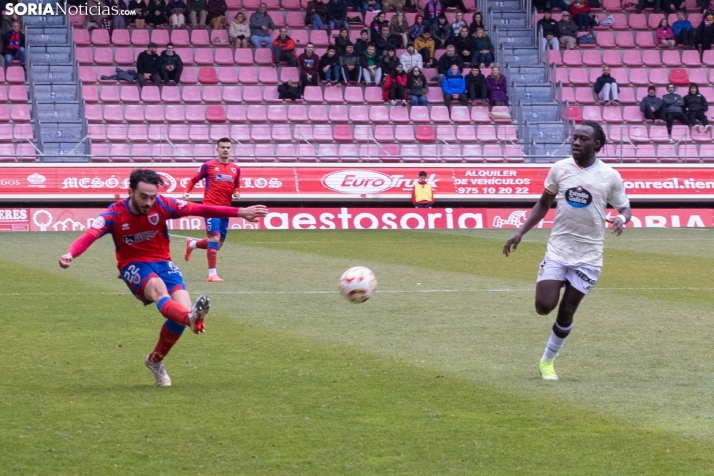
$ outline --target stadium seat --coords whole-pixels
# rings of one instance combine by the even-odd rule
[[[228,32],[226,29],[221,30],[217,30],[213,29],[211,32],[210,41],[213,46],[219,48],[217,49],[222,49],[222,47],[230,47]]]
[[[628,31],[619,31],[616,36],[616,46],[619,48],[627,48],[625,49],[634,48],[636,45],[632,33]],[[650,37],[651,40],[651,34]]]
[[[293,139],[298,142],[306,142],[308,143],[314,141],[315,139],[313,135],[313,127],[309,124],[296,124],[293,129]]]
[[[411,122],[418,123],[430,123],[431,121],[429,116],[429,112],[428,107],[424,106],[412,106],[410,112],[410,118]]]
[[[88,46],[91,44],[90,37],[90,31],[83,29],[75,29],[73,32],[73,38],[77,46]],[[128,30],[122,30],[126,32]]]
[[[383,124],[375,126],[374,133],[374,137],[377,142],[381,143],[390,142],[394,142],[395,138],[393,128],[391,125]]]
[[[305,102],[311,104],[319,104],[323,103],[322,90],[319,86],[306,86],[303,95]]]
[[[278,81],[277,72],[275,68],[271,67],[260,67],[258,74],[258,79],[261,84],[277,85]]]
[[[263,65],[270,66],[273,64],[272,54],[272,50],[269,48],[263,48],[255,50],[254,56],[255,64],[259,65]]]
[[[105,129],[103,124],[88,124],[88,133],[90,137],[93,142],[103,142],[107,140]],[[7,125],[10,131],[10,139],[12,139],[12,125]],[[4,140],[2,136],[4,131],[0,128],[0,141]]]
[[[370,122],[368,109],[366,105],[352,105],[349,110],[349,121],[353,123],[366,123]]]
[[[318,123],[328,123],[328,114],[327,107],[323,105],[314,105],[309,107],[308,116],[309,122]]]
[[[168,138],[173,142],[187,142],[189,139],[188,126],[183,124],[173,124],[169,127]]]
[[[90,65],[94,64],[94,60],[91,48],[87,47],[78,47],[76,49],[75,56],[80,65]]]
[[[629,127],[629,138],[631,142],[636,143],[646,143],[650,142],[649,134],[646,127],[642,125],[633,125]]]
[[[382,95],[382,89],[378,87],[365,87],[365,101],[370,104],[383,104],[384,102]],[[431,88],[430,91],[431,93]]]
[[[584,106],[582,112],[583,120],[589,120],[598,122],[602,122],[601,106]]]
[[[353,135],[354,133],[354,140],[358,142],[371,142],[375,138],[373,129],[371,125],[357,124],[354,128]]]
[[[642,60],[644,65],[651,68],[660,68],[662,65],[660,51],[656,50],[643,50]]]
[[[562,54],[563,60],[563,65],[571,67],[579,67],[583,65],[581,54],[580,50],[564,50]]]
[[[186,120],[184,108],[182,105],[175,105],[171,104],[166,106],[165,113],[165,121],[171,123],[182,123]]]
[[[389,113],[386,106],[371,106],[369,113],[369,117],[372,122],[376,124],[381,123],[389,123]]]
[[[680,56],[679,50],[666,50],[662,52],[661,60],[664,65],[670,67],[674,67],[674,68],[682,66],[682,62]]]
[[[643,69],[631,69],[629,77],[631,84],[637,86],[649,86],[650,82],[647,72],[647,70]]]
[[[601,68],[603,64],[601,56],[600,51],[596,50],[584,50],[582,56],[582,61],[583,65],[596,68]],[[571,51],[578,51],[576,50],[568,50]]]
[[[416,128],[416,141],[424,143],[431,143],[436,141],[436,135],[434,127],[431,125],[418,125]]]
[[[264,105],[254,105],[252,104],[248,106],[246,118],[248,123],[264,123],[268,121],[266,110]],[[229,119],[230,122],[235,122],[231,119]]]
[[[258,76],[255,68],[251,67],[242,67],[239,71],[238,76],[238,80],[240,84],[254,85],[258,83]]]
[[[98,104],[85,104],[85,116],[90,123],[95,123],[102,122],[102,107]],[[0,121],[9,121],[9,117],[8,110],[7,106],[0,104]]]
[[[133,85],[125,85],[121,87],[120,98],[121,103],[139,103],[140,99],[139,90],[137,86]]]
[[[616,47],[614,34],[610,31],[604,31],[597,33],[596,39],[596,43],[598,47],[603,48],[612,48]]]
[[[130,47],[120,47],[116,49],[114,55],[114,63],[121,66],[135,66],[137,61],[134,58],[134,50]]]
[[[636,39],[636,46],[640,48],[646,49],[651,48],[655,48],[656,46],[654,39],[654,35],[653,32],[647,31],[641,31],[637,32]]]
[[[625,106],[622,115],[625,122],[633,124],[639,124],[643,122],[642,114],[638,106]]]
[[[497,142],[498,138],[495,126],[491,125],[479,125],[477,132],[477,138],[479,142]],[[457,138],[460,138],[459,132],[462,127],[467,128],[474,128],[471,126],[457,126]]]
[[[680,86],[685,86],[690,84],[690,80],[687,75],[687,70],[680,68],[673,68],[670,72],[669,81],[675,85]],[[695,51],[688,51],[691,52],[698,53]],[[663,52],[667,54],[667,51]]]
[[[471,122],[471,119],[468,107],[462,106],[452,106],[451,111],[451,118],[452,122],[459,124],[467,124]]]
[[[231,67],[235,64],[233,51],[229,48],[215,48],[215,54],[214,61],[216,65]]]
[[[127,137],[130,142],[144,142],[148,141],[147,130],[146,125],[142,124],[130,124],[128,127]]]
[[[171,103],[176,104],[181,102],[180,89],[178,86],[164,86],[161,90],[161,102],[166,103]]]
[[[349,86],[345,88],[344,97],[344,101],[350,104],[364,104],[365,102],[363,94],[363,91],[361,87],[353,87]]]
[[[629,14],[629,27],[634,30],[641,30],[656,29],[656,27],[652,28],[649,28],[647,18],[644,13],[638,14]],[[650,14],[649,17],[658,16],[660,19],[664,16],[660,14]]]
[[[348,123],[349,121],[347,107],[343,105],[333,105],[329,107],[328,119],[330,123]]]
[[[198,81],[202,84],[218,84],[218,81],[216,69],[212,67],[203,67],[199,69],[198,77]]]
[[[587,75],[587,70],[584,68],[574,68],[570,70],[570,84],[577,86],[583,86],[591,84]]]
[[[146,50],[149,43],[150,42],[149,37],[149,31],[145,29],[134,29],[131,33],[131,44],[142,49],[142,50]]]
[[[620,107],[604,107],[602,113],[602,118],[605,122],[610,123],[622,123],[623,121],[622,112]]]
[[[479,107],[472,107],[471,114],[471,120],[476,123],[483,124],[487,124],[492,122],[491,119],[488,108],[483,106]]]
[[[256,63],[254,63],[252,50],[247,48],[239,48],[235,50],[234,63],[240,66],[252,66]]]
[[[354,140],[351,127],[348,125],[335,125],[333,131],[333,137],[335,141],[340,142],[350,142]]]
[[[635,67],[640,67],[643,65],[642,62],[641,52],[638,50],[627,50],[623,52],[622,58],[624,66]]]
[[[343,97],[342,88],[336,87],[326,87],[324,93],[324,101],[330,104],[342,104],[344,101]]]
[[[456,141],[456,135],[454,127],[451,125],[438,125],[436,131],[436,137],[438,141],[450,143]]]
[[[664,86],[668,84],[670,80],[669,76],[666,69],[661,67],[650,70],[649,80],[650,84],[654,84],[656,86]]]
[[[114,64],[113,52],[112,52],[111,48],[104,47],[100,47],[95,49],[94,56],[94,63],[98,65],[110,65]]]
[[[91,31],[91,42],[93,46],[100,47],[109,46],[111,43],[109,34],[109,30],[97,28]]]
[[[390,122],[396,124],[407,124],[411,122],[410,120],[408,108],[406,107],[391,107],[389,115]]]
[[[607,65],[611,67],[619,67],[623,65],[623,62],[621,52],[618,50],[605,50],[603,53],[603,57],[602,61],[604,65]],[[603,34],[601,32],[598,37]]]
[[[239,83],[238,74],[236,71],[236,68],[230,67],[222,67],[218,73],[218,79],[221,85],[235,85]]]
[[[575,89],[575,98],[577,103],[585,105],[595,104],[596,100],[592,87],[579,87]]]
[[[211,46],[208,31],[201,29],[193,29],[191,32],[191,44],[195,47],[206,47]]]

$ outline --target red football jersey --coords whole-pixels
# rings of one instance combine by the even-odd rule
[[[114,240],[119,270],[131,262],[171,261],[168,230],[166,224],[168,219],[190,216],[194,204],[159,195],[147,215],[136,215],[130,211],[129,198],[114,203],[96,219],[92,228],[88,229],[87,233],[99,238],[107,234],[111,234]]]
[[[186,193],[190,192],[200,180],[205,180],[203,204],[210,205],[230,206],[232,202],[232,195],[239,187],[240,169],[235,163],[231,162],[224,164],[215,159],[203,163],[198,172],[190,181],[185,190]]]

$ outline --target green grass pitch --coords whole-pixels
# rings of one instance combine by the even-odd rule
[[[198,249],[189,263],[183,262],[183,239],[173,238],[173,253],[193,297],[206,292],[213,301],[205,335],[186,333],[165,361],[174,387],[158,389],[142,361],[155,343],[162,320],[154,306],[143,307],[117,278],[111,238],[101,239],[66,271],[56,263],[76,234],[1,234],[0,289],[4,323],[0,347],[0,474],[175,475],[181,474],[384,475],[482,474],[487,475],[687,475],[714,474],[714,332],[713,306],[714,230],[627,230],[621,238],[607,236],[603,277],[576,315],[574,329],[555,365],[562,380],[545,383],[536,368],[555,316],[538,316],[533,309],[534,280],[549,231],[533,230],[511,258],[501,256],[502,245],[512,230],[429,232],[371,231],[232,232],[218,257],[223,284],[205,283],[206,253]],[[337,278],[353,265],[368,265],[378,277],[378,294],[366,304],[352,305],[337,294]]]

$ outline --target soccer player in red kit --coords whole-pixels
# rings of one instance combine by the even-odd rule
[[[196,335],[205,332],[204,318],[210,307],[208,296],[200,296],[193,308],[179,268],[171,261],[167,220],[191,215],[206,217],[241,217],[249,221],[256,221],[267,214],[267,208],[262,205],[240,208],[199,205],[158,195],[158,187],[163,184],[161,176],[152,170],[138,169],[131,172],[129,197],[113,204],[94,221],[93,226],[71,244],[67,252],[58,259],[61,268],[68,268],[73,260],[87,250],[92,243],[106,234],[111,234],[114,240],[120,276],[134,295],[146,305],[154,302],[166,320],[161,330],[158,342],[153,351],[145,358],[145,364],[152,372],[158,386],[171,386],[171,381],[163,365],[163,360],[188,325]]]
[[[198,172],[188,183],[184,192],[184,199],[189,200],[189,194],[200,180],[205,180],[203,204],[208,205],[230,206],[233,199],[240,199],[239,190],[240,168],[234,163],[230,161],[232,147],[230,138],[220,138],[217,143],[218,158],[205,162],[200,168]],[[205,219],[208,238],[200,240],[189,238],[186,241],[185,261],[189,261],[193,248],[207,249],[208,273],[207,282],[223,282],[223,279],[218,276],[216,268],[218,250],[223,246],[228,230],[229,218],[219,218],[214,217]]]

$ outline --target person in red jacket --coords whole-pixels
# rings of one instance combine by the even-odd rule
[[[383,85],[383,101],[391,101],[391,105],[395,106],[399,103],[404,106],[407,106],[406,97],[406,88],[408,76],[404,71],[403,65],[400,63],[395,68],[385,79]]]
[[[577,24],[579,31],[589,31],[590,27],[590,18],[589,14],[591,9],[589,4],[587,0],[574,0],[570,7],[570,12],[574,21]]]
[[[281,27],[279,30],[279,36],[272,42],[273,56],[273,62],[276,69],[278,68],[279,62],[284,61],[291,67],[297,66],[297,55],[295,51],[295,43],[293,39],[287,35],[287,27]]]

